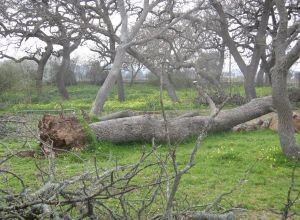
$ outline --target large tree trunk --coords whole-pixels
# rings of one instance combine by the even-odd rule
[[[42,80],[43,82],[44,69],[45,65],[40,63],[39,62],[37,72],[36,79],[36,84],[37,96],[40,97],[43,95],[43,85]]]
[[[136,116],[114,119],[90,124],[91,129],[93,130],[100,141],[108,141],[116,143],[131,142],[141,141],[144,142],[150,142],[154,137],[156,142],[164,142],[166,139],[165,135],[164,121],[148,115],[144,115],[140,116]],[[271,112],[272,102],[271,97],[265,97],[263,98],[255,99],[245,105],[229,110],[224,110],[212,121],[212,125],[208,132],[224,131],[228,130],[237,125]],[[169,121],[168,125],[169,129],[170,140],[173,142],[180,141],[184,139],[198,135],[205,124],[210,118],[206,116],[197,116],[193,117],[186,117],[178,118]]]
[[[111,69],[105,81],[101,87],[98,92],[94,103],[91,110],[91,113],[98,115],[103,111],[103,107],[107,97],[112,88],[117,80],[117,79],[119,75],[125,55],[125,50],[123,47],[119,47],[116,51],[116,55]]]
[[[43,79],[44,71],[46,64],[52,53],[53,49],[53,45],[51,43],[47,43],[47,45],[45,49],[45,52],[43,52],[41,58],[38,63],[38,66],[36,78],[36,82],[37,96],[40,97],[42,96],[43,92],[42,88],[43,84],[42,83]]]
[[[125,100],[125,96],[124,83],[121,71],[120,72],[118,75],[117,83],[118,87],[118,99],[120,102],[124,102]]]
[[[65,75],[68,70],[69,70],[70,62],[70,54],[68,50],[64,50],[63,53],[62,63],[61,64],[57,73],[57,78],[56,76],[57,84],[59,92],[63,99],[69,99],[69,95],[67,89],[66,91],[65,80]]]
[[[174,86],[169,77],[170,77],[168,73],[164,73],[163,78],[163,82],[164,86],[167,91],[168,94],[172,101],[173,102],[179,102],[179,100],[176,94],[176,91]]]
[[[256,98],[255,81],[255,74],[256,76],[255,72],[251,72],[250,68],[248,67],[249,70],[247,75],[246,73],[244,76],[245,77],[244,80],[244,84],[246,99],[249,101],[255,98]]]
[[[273,102],[278,114],[278,131],[282,150],[285,155],[290,159],[300,158],[300,152],[296,141],[294,135],[295,129],[292,123],[292,112],[288,98],[287,83],[287,72],[289,71],[284,69],[279,66],[275,66],[272,70],[272,92]]]
[[[275,2],[279,17],[280,18],[278,30],[276,38],[273,42],[273,46],[276,58],[274,67],[271,69],[272,83],[272,94],[273,102],[278,114],[278,129],[281,146],[283,153],[290,159],[300,159],[300,151],[295,139],[294,134],[294,128],[292,122],[292,113],[289,102],[288,97],[287,84],[287,80],[288,72],[291,66],[299,59],[300,55],[300,40],[298,40],[292,48],[287,47],[292,45],[287,44],[288,39],[288,13],[286,9],[285,2],[284,0],[276,0]]]

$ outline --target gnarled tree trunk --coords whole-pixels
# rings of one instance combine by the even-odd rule
[[[43,52],[41,58],[38,63],[38,66],[36,78],[36,83],[37,95],[38,97],[42,96],[43,91],[42,89],[43,85],[42,81],[43,81],[44,70],[47,62],[51,55],[53,50],[53,45],[51,43],[47,43],[47,45],[45,49],[45,52]]]
[[[120,102],[124,102],[125,100],[125,96],[124,83],[121,71],[120,72],[118,76],[117,82],[118,88],[118,99]]]
[[[140,141],[145,142],[150,142],[154,137],[157,142],[164,142],[166,139],[165,135],[164,121],[148,115],[144,115],[140,116],[136,116],[114,119],[90,124],[91,129],[93,130],[100,141],[110,141],[115,143],[132,142]],[[217,117],[213,121],[209,132],[224,131],[228,130],[237,125],[271,112],[272,102],[271,97],[265,97],[263,98],[255,99],[244,105],[233,109],[221,111]],[[197,116],[193,117],[187,117],[177,118],[168,122],[170,140],[174,142],[198,135],[205,124],[210,118],[207,116]]]
[[[290,159],[300,158],[300,152],[296,141],[294,136],[295,130],[292,124],[292,111],[289,105],[290,105],[288,98],[287,83],[286,81],[287,71],[280,67],[276,67],[272,69],[272,94],[274,106],[278,113],[278,132],[280,139],[281,147],[284,154]]]
[[[288,45],[286,42],[288,38],[287,32],[288,28],[288,13],[285,7],[285,1],[281,0],[276,0],[275,2],[278,12],[280,18],[278,31],[276,37],[274,41],[274,49],[276,57],[274,66],[271,70],[272,80],[272,94],[273,102],[278,114],[278,129],[281,146],[283,153],[290,159],[300,159],[300,151],[294,136],[294,128],[292,124],[292,112],[289,104],[287,86],[287,78],[288,72],[291,66],[299,59],[300,55],[300,40],[298,40],[294,46],[287,53]]]
[[[247,67],[248,71],[247,70],[247,74],[244,74],[244,85],[246,97],[247,101],[251,101],[249,100],[256,98],[255,82],[255,78],[256,72],[253,72],[255,71],[250,69],[252,69],[251,67]]]

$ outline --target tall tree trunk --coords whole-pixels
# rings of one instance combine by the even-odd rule
[[[46,45],[45,50],[42,54],[41,58],[38,63],[38,66],[36,78],[36,83],[37,95],[38,97],[42,96],[43,92],[43,79],[44,71],[46,64],[48,61],[53,51],[53,46],[51,42],[47,42],[47,47]]]
[[[174,85],[172,84],[168,73],[164,73],[163,77],[163,81],[165,88],[166,89],[168,94],[172,101],[173,102],[179,102],[179,100],[176,94],[176,91]]]
[[[122,47],[118,47],[116,51],[116,55],[111,69],[106,79],[101,87],[98,92],[94,103],[91,110],[91,113],[98,115],[103,111],[103,107],[107,97],[109,93],[113,87],[118,78],[122,65],[125,55],[125,49]]]
[[[59,92],[63,99],[69,99],[69,95],[67,89],[66,91],[65,80],[65,75],[68,70],[69,70],[70,62],[70,54],[68,50],[63,50],[63,55],[62,62],[57,73],[57,78],[56,76],[57,84]]]
[[[276,66],[271,70],[272,74],[272,95],[274,107],[276,108],[278,115],[278,131],[282,150],[285,155],[290,159],[300,159],[300,152],[294,136],[295,131],[292,122],[292,113],[289,102],[288,98],[287,83],[287,72],[289,71],[284,69],[279,66]]]
[[[39,61],[38,66],[36,78],[36,84],[37,96],[40,97],[43,95],[43,81],[42,83],[43,79],[44,71],[45,64],[44,64],[40,62]]]
[[[217,74],[215,78],[216,78],[216,79],[219,83],[220,84],[221,77],[223,72],[223,68],[225,59],[225,45],[222,45],[222,47],[219,51],[220,53],[219,62],[217,66]]]
[[[121,71],[120,72],[118,75],[117,83],[118,87],[118,99],[120,102],[124,102],[125,100],[125,96],[124,83]]]
[[[256,98],[255,81],[255,73],[251,72],[251,69],[250,71],[248,70],[248,74],[245,74],[244,77],[244,86],[246,98],[249,102],[252,99]],[[248,67],[249,70],[250,68]]]

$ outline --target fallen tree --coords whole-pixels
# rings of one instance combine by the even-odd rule
[[[164,124],[164,120],[148,115],[140,115],[137,116],[118,118],[94,123],[90,124],[90,128],[94,131],[99,141],[109,141],[114,143],[137,142],[149,142],[154,138],[156,142],[164,142],[166,139],[166,134]],[[254,99],[250,102],[244,105],[228,110],[223,110],[213,119],[212,124],[208,131],[209,132],[226,131],[237,125],[264,115],[272,111],[272,99],[269,95],[268,97]],[[168,127],[170,139],[173,143],[181,140],[198,135],[210,118],[209,116],[195,116],[191,113],[191,117],[178,117],[174,119],[170,119],[168,122]]]

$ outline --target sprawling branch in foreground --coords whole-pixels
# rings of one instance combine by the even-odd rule
[[[154,137],[157,142],[165,142],[165,136],[164,121],[147,115],[140,115],[142,116],[137,116],[113,119],[111,120],[93,123],[89,125],[96,134],[98,139],[109,141],[116,143],[141,141],[150,142]],[[253,119],[268,113],[272,111],[272,101],[271,97],[265,97],[252,100],[252,101],[242,106],[233,109],[221,111],[216,118],[213,118],[212,125],[207,132],[225,131],[228,130],[237,125]],[[205,124],[210,118],[209,116],[196,116],[192,117],[185,117],[177,118],[169,121],[169,133],[171,142],[175,142],[183,140],[187,138],[195,136],[199,134]]]

